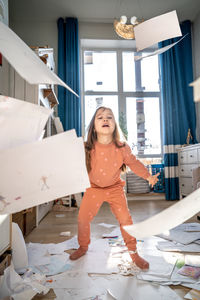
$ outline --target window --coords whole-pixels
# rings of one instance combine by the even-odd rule
[[[84,71],[85,91],[117,91],[117,69],[116,52],[90,52],[86,51],[84,54]],[[88,56],[90,56],[90,60],[88,60]]]
[[[105,106],[111,108],[115,116],[116,120],[118,120],[119,119],[118,114],[118,97],[116,96],[97,95],[92,96],[85,96],[85,128],[87,131],[87,128],[95,111],[98,106]]]
[[[109,50],[105,49],[99,50],[88,49],[83,51],[83,56],[84,104],[84,128],[86,130],[93,115],[97,107],[103,105],[112,108],[116,118],[119,122],[121,129],[127,137],[127,141],[136,156],[152,162],[160,162],[162,155],[160,118],[160,98],[159,73],[158,56],[153,56],[140,60],[135,60],[136,52],[122,49]]]

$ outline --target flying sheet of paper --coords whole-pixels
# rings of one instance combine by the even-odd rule
[[[0,214],[10,213],[14,213],[22,210],[31,207],[65,196],[69,194],[73,194],[84,191],[90,185],[85,163],[85,155],[83,142],[82,138],[74,138],[75,130],[71,130],[63,133],[52,136],[40,141],[23,145],[22,146],[0,151],[0,162],[2,178],[0,182]]]
[[[171,229],[181,224],[193,216],[200,211],[200,189],[198,189],[177,203],[168,208],[156,215],[142,222],[132,225],[122,227],[131,235],[137,238],[141,238],[159,234]]]
[[[33,51],[7,26],[0,22],[0,51],[7,60],[19,74],[23,78],[31,84],[57,84],[63,86],[78,97],[79,97],[74,91],[53,72],[49,69]]]
[[[200,100],[200,76],[199,78],[194,81],[195,82],[190,83],[190,86],[194,86],[193,87],[194,101],[197,102],[199,102]]]
[[[138,25],[134,27],[135,36],[136,44],[137,51],[139,51],[149,47],[161,41],[180,36],[182,36],[182,35],[177,16],[176,11],[172,11],[172,12],[167,13],[153,18],[141,23]]]
[[[39,140],[43,132],[46,123],[51,113],[51,110],[41,106],[36,105],[31,103],[0,95],[0,142],[0,150],[9,148],[32,142]]]
[[[141,60],[145,58],[150,57],[152,56],[161,54],[167,51],[173,47],[177,44],[184,38],[189,34],[187,34],[185,35],[176,42],[173,43],[157,50],[156,50],[153,52],[152,53],[141,56],[134,56],[134,60],[137,61]]]

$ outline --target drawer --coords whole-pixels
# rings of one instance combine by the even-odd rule
[[[180,159],[180,164],[184,164],[187,163],[187,151],[184,151],[180,152],[179,161]]]
[[[193,150],[187,151],[187,163],[194,163],[198,161],[197,154],[197,149],[195,149]]]
[[[180,170],[179,168],[180,176],[192,177],[192,171],[194,167],[195,169],[196,165],[184,164],[186,165],[180,165]]]
[[[182,195],[187,195],[193,192],[192,179],[190,178],[180,178],[180,190]]]

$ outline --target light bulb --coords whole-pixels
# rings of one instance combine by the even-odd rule
[[[130,20],[131,24],[135,25],[137,22],[137,18],[138,17],[134,16],[133,17],[132,16]]]
[[[126,24],[127,20],[127,17],[125,16],[121,16],[120,21],[120,23],[125,24]]]

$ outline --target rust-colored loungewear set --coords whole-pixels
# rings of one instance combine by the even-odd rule
[[[109,203],[113,214],[115,215],[120,225],[121,232],[128,250],[132,251],[136,251],[136,239],[128,234],[121,226],[134,224],[133,223],[127,204],[127,200],[123,188],[125,184],[120,178],[121,168],[123,164],[127,165],[134,173],[146,180],[150,175],[146,167],[131,153],[131,149],[127,144],[123,147],[119,148],[113,143],[107,145],[96,142],[94,149],[91,150],[91,170],[89,173],[91,187],[86,190],[80,207],[78,219],[78,241],[81,247],[87,249],[90,242],[90,223],[99,210],[103,202],[105,201]]]

